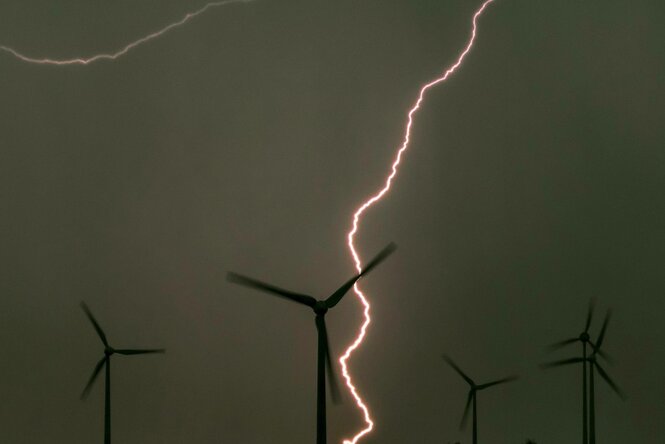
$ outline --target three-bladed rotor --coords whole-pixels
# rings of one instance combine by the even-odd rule
[[[390,243],[362,269],[360,273],[350,278],[331,295],[327,298],[323,300],[318,300],[312,296],[283,289],[237,273],[231,272],[227,273],[227,280],[231,282],[253,288],[308,306],[314,310],[317,315],[325,315],[328,309],[335,307],[354,285],[359,279],[368,273],[395,251],[396,247],[395,243]]]
[[[317,406],[316,410],[317,426],[316,431],[317,435],[316,444],[326,444],[327,440],[326,426],[326,395],[325,380],[328,380],[332,397],[335,403],[339,402],[339,392],[336,373],[332,361],[329,340],[325,320],[325,316],[330,309],[336,306],[361,277],[367,274],[390,255],[397,247],[391,243],[369,262],[360,272],[349,279],[327,298],[319,300],[309,295],[294,292],[277,287],[240,274],[229,272],[226,278],[231,282],[264,291],[276,296],[310,307],[316,315],[315,319],[318,337],[317,364]]]
[[[462,370],[449,356],[444,354],[442,357],[467,383],[470,387],[463,415],[460,424],[460,429],[463,429],[466,425],[469,413],[472,403],[475,404],[476,394],[477,391],[483,390],[493,386],[506,383],[517,380],[519,376],[513,375],[486,383],[481,384],[477,384],[465,373]]]
[[[575,357],[549,362],[541,365],[542,368],[550,368],[563,366],[573,364],[587,362],[597,370],[600,375],[616,394],[623,399],[625,396],[623,392],[608,374],[601,364],[598,362],[597,355],[605,357],[607,356],[601,348],[604,341],[607,328],[611,315],[611,310],[608,310],[598,337],[595,343],[589,341],[592,348],[592,353],[586,357]]]
[[[330,348],[325,320],[325,316],[328,310],[336,306],[361,277],[366,275],[395,251],[396,247],[395,243],[390,243],[366,265],[360,272],[349,279],[343,284],[326,299],[318,300],[313,296],[288,290],[233,272],[227,273],[227,280],[231,282],[263,291],[271,294],[312,308],[316,315],[316,324],[317,330],[322,337],[323,352],[326,358],[326,365],[329,376],[329,383],[332,397],[334,402],[339,402],[339,392],[336,373],[332,364]]]
[[[81,302],[81,306],[83,310],[92,324],[100,339],[104,347],[104,357],[100,359],[96,365],[81,395],[81,399],[86,399],[92,387],[103,367],[108,364],[108,362],[113,354],[130,355],[160,353],[164,353],[166,349],[114,349],[109,343],[105,333],[99,324],[89,308],[84,302]]]
[[[552,351],[577,342],[586,343],[590,343],[590,338],[589,331],[591,324],[595,307],[595,299],[592,298],[589,302],[589,304],[585,323],[584,330],[577,336],[562,340],[552,344],[548,348]]]

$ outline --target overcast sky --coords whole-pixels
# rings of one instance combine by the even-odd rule
[[[113,358],[113,441],[126,444],[225,443],[313,443],[315,435],[316,333],[312,311],[226,282],[225,273],[231,270],[324,298],[355,272],[345,242],[354,208],[381,184],[403,133],[406,113],[421,86],[453,62],[469,37],[471,15],[480,2],[464,0],[374,0],[352,1],[261,0],[216,9],[115,61],[69,67],[37,66],[0,53],[0,440],[4,443],[100,443],[103,424],[103,379],[84,403],[78,398],[103,348],[78,304],[87,301],[115,347],[166,347],[166,355]],[[372,303],[373,322],[365,342],[350,362],[352,373],[373,414],[377,428],[362,444],[469,442],[470,433],[458,431],[467,386],[440,358],[446,351],[479,383],[517,372],[522,380],[478,394],[479,437],[492,444],[578,442],[581,431],[581,380],[578,366],[541,372],[539,362],[578,355],[578,347],[548,355],[546,344],[581,333],[589,297],[599,300],[591,334],[596,336],[607,307],[615,309],[604,347],[617,361],[605,368],[629,396],[624,403],[600,380],[596,386],[599,443],[659,443],[665,433],[665,329],[664,141],[665,5],[661,0],[552,1],[497,0],[479,22],[478,44],[452,79],[429,93],[417,118],[411,144],[391,195],[367,214],[357,240],[362,257],[369,257],[391,240],[400,248],[362,283]],[[33,1],[5,0],[0,3],[0,42],[34,56],[73,57],[114,50],[206,3],[198,0]],[[360,302],[351,294],[327,316],[331,344],[337,355],[353,340],[362,320]],[[348,395],[342,405],[328,408],[329,442],[338,443],[363,428],[362,416]]]

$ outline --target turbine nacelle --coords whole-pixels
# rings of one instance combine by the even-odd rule
[[[317,300],[313,308],[314,311],[317,315],[322,316],[326,314],[328,310],[328,306],[325,300]]]

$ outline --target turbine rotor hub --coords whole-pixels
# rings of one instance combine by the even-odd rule
[[[317,301],[315,305],[314,306],[314,310],[317,315],[324,315],[327,313],[328,309],[327,305],[326,305],[325,301]]]
[[[107,345],[104,352],[106,356],[110,356],[110,355],[114,354],[114,349],[112,347],[108,346]]]
[[[579,339],[583,342],[589,342],[590,338],[589,334],[586,332],[584,332],[580,334]]]

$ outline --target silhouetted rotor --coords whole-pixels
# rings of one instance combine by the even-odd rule
[[[580,335],[559,341],[547,346],[548,351],[554,351],[577,342],[588,343],[590,342],[589,330],[593,316],[595,308],[595,298],[590,298],[589,304],[583,332]]]

